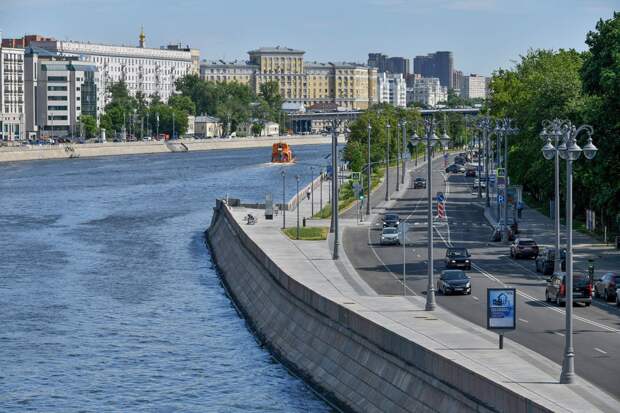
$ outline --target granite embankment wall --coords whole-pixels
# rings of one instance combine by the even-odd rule
[[[235,219],[225,203],[218,201],[207,236],[211,252],[229,292],[258,336],[278,358],[323,392],[344,410],[364,412],[545,412],[549,410],[457,363],[400,335],[389,327],[377,324],[364,316],[363,312],[355,311],[336,301],[336,297],[323,296],[287,274],[252,240]]]
[[[170,142],[153,141],[149,142],[137,142],[86,144],[72,144],[46,145],[27,147],[0,147],[0,162],[11,162],[33,160],[84,158],[92,157],[180,152],[184,152],[261,147],[271,147],[273,143],[282,141],[293,145],[326,144],[331,142],[331,136],[313,136],[244,138],[236,138],[227,140],[221,139],[207,139],[201,140],[187,139]]]

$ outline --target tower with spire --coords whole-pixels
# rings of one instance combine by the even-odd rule
[[[141,31],[139,37],[139,46],[140,48],[144,48],[145,46],[145,41],[146,37],[144,31],[143,26],[141,26]]]

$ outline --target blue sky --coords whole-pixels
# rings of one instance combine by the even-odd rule
[[[410,58],[438,50],[453,50],[455,57],[455,67],[467,73],[489,74],[498,67],[508,67],[530,48],[574,48],[584,50],[586,32],[593,29],[598,19],[611,17],[614,9],[620,11],[620,0],[334,0],[217,0],[0,0],[0,28],[5,38],[37,33],[57,38],[119,44],[136,44],[141,24],[145,27],[148,46],[155,47],[171,42],[187,44],[200,48],[202,57],[209,59],[247,59],[247,51],[257,47],[281,45],[306,50],[306,60],[332,61],[339,60],[365,62],[369,51]]]

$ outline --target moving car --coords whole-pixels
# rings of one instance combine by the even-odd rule
[[[468,177],[476,177],[477,175],[477,169],[473,168],[466,168],[465,176]]]
[[[518,238],[511,244],[510,251],[510,256],[515,259],[522,258],[536,258],[539,253],[539,249],[536,243],[533,239],[527,238]]]
[[[496,225],[493,229],[491,237],[491,241],[494,242],[500,242],[502,239],[502,226],[500,225]],[[512,228],[508,228],[508,241],[514,241],[515,239],[515,233]]]
[[[471,294],[471,279],[464,271],[460,270],[443,270],[437,283],[437,291],[445,295],[456,293],[467,294]]]
[[[566,303],[566,272],[556,272],[548,279],[545,294],[545,298],[547,302],[554,302],[560,306],[564,306]],[[589,307],[592,301],[592,285],[588,276],[584,274],[573,273],[573,303],[582,303]]]
[[[400,219],[398,215],[396,214],[385,214],[383,218],[383,227],[397,227],[400,223]]]
[[[617,288],[620,288],[620,274],[612,272],[606,273],[594,283],[594,297],[602,297],[606,302],[611,301],[615,299],[617,294],[616,293]]]
[[[422,188],[426,188],[426,179],[421,177],[417,177],[414,181],[414,186],[413,184],[414,189]]]
[[[445,262],[446,268],[462,268],[466,270],[471,270],[471,264],[470,259],[471,255],[466,248],[452,247],[446,248]]]
[[[551,247],[543,249],[543,251],[536,257],[535,264],[536,272],[540,272],[544,275],[551,275],[555,270],[554,266],[555,264],[555,248]],[[561,271],[565,271],[566,261],[565,262],[566,254],[566,249],[562,247],[560,256],[561,262]]]
[[[464,157],[458,156],[456,158],[455,156],[454,162],[456,165],[460,165],[464,166],[466,162],[466,159]]]
[[[453,164],[449,166],[445,169],[446,174],[447,173],[463,173],[465,172],[465,168],[463,165]]]
[[[473,188],[477,190],[479,185],[482,189],[484,189],[486,188],[486,179],[483,178],[482,180],[478,178],[475,178],[473,184]]]
[[[382,245],[389,244],[399,244],[399,232],[398,228],[392,227],[387,227],[383,228],[380,240],[380,244]]]

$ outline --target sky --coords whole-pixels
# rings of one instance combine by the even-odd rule
[[[369,51],[410,58],[440,50],[454,51],[455,68],[467,73],[489,75],[498,68],[509,68],[531,48],[586,50],[585,37],[600,18],[610,18],[615,10],[620,10],[620,0],[303,0],[0,0],[0,27],[3,37],[20,37],[24,34],[40,34],[63,40],[67,39],[114,44],[137,45],[140,28],[144,26],[148,48],[173,43],[180,43],[201,49],[201,59],[247,60],[247,51],[263,46],[285,46],[306,51],[305,60],[366,62]]]

